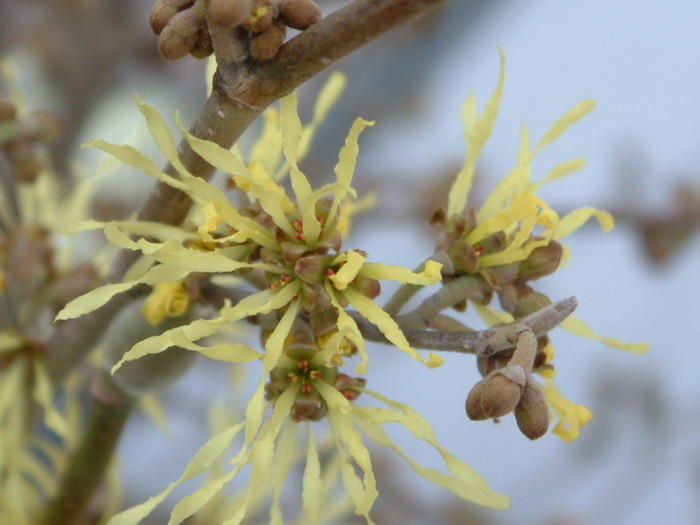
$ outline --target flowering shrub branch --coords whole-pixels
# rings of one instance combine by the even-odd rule
[[[213,81],[214,89],[190,129],[192,136],[212,141],[223,147],[230,147],[265,107],[288,93],[339,59],[389,30],[445,3],[448,0],[355,0],[287,42],[272,61],[251,67],[242,65],[237,54],[218,71]],[[60,382],[65,376],[99,340],[101,327],[107,324],[126,304],[126,298],[113,300],[91,315],[58,325],[53,336],[47,341],[46,348],[52,381]],[[137,217],[141,220],[177,225],[185,219],[192,203],[187,195],[163,182],[157,184]],[[213,175],[215,168],[191,149],[189,143],[183,140],[178,149],[180,160],[190,173],[205,180]],[[135,260],[135,252],[121,251],[105,281],[113,282],[121,278]],[[174,176],[177,170],[169,164],[163,171]]]
[[[357,0],[323,20],[313,0],[156,0],[149,21],[164,59],[215,56],[212,92],[194,124],[187,130],[176,114],[180,145],[156,108],[135,97],[153,141],[169,163],[162,169],[132,145],[95,140],[86,143],[155,180],[155,188],[134,218],[97,221],[83,217],[91,188],[77,184],[69,197],[50,191],[56,179],[34,159],[34,145],[43,134],[28,135],[22,120],[5,106],[3,143],[16,180],[0,196],[0,257],[0,299],[28,305],[16,312],[0,303],[0,366],[7,381],[0,385],[0,427],[14,439],[0,443],[0,502],[8,507],[6,518],[18,523],[81,523],[132,409],[188,371],[196,356],[258,370],[254,393],[245,400],[243,421],[222,425],[191,459],[180,477],[156,495],[126,510],[104,510],[109,525],[137,525],[181,483],[207,472],[212,476],[173,505],[168,525],[211,514],[228,525],[246,521],[262,494],[269,500],[270,523],[282,524],[281,492],[294,463],[304,464],[300,492],[304,524],[323,520],[326,475],[315,436],[321,424],[330,431],[330,446],[350,507],[369,524],[378,489],[367,440],[392,450],[423,478],[465,500],[501,510],[510,504],[470,467],[441,446],[427,420],[411,408],[366,386],[370,361],[367,340],[388,344],[431,370],[445,363],[438,350],[474,355],[482,379],[472,387],[465,401],[466,416],[477,421],[514,415],[520,431],[531,440],[544,436],[553,417],[559,420],[553,431],[565,441],[574,440],[591,417],[589,409],[565,399],[553,382],[555,371],[550,331],[559,326],[612,347],[640,354],[647,346],[599,336],[572,315],[577,303],[573,296],[556,302],[537,290],[536,281],[557,271],[568,255],[562,239],[593,218],[605,232],[614,225],[611,214],[589,206],[561,216],[536,194],[539,187],[584,167],[582,158],[564,161],[533,182],[532,158],[593,109],[595,103],[586,99],[567,110],[532,147],[525,125],[514,165],[478,208],[470,200],[477,161],[492,131],[505,85],[505,56],[500,50],[500,72],[496,88],[480,114],[472,93],[461,108],[467,156],[446,197],[446,205],[430,217],[436,248],[416,270],[375,261],[368,252],[345,246],[354,215],[364,206],[353,185],[361,135],[376,123],[357,117],[349,128],[330,181],[315,188],[301,169],[319,126],[346,85],[342,74],[332,74],[318,96],[310,121],[303,123],[297,112],[296,87],[343,56],[391,28],[445,2],[441,0]],[[52,234],[65,217],[63,197],[71,213],[70,232],[99,231],[118,254],[106,272],[95,258],[81,266],[63,268],[53,258]],[[389,423],[398,424],[440,457],[440,469],[418,463],[384,431]],[[61,443],[57,453],[29,423],[29,400],[41,407],[41,422]],[[249,479],[233,506],[220,507],[220,494],[248,467]],[[260,113],[264,124],[249,152],[234,143]],[[81,431],[77,397],[91,383],[92,408],[88,427]],[[257,327],[260,343],[245,343],[231,332],[243,320]],[[78,368],[99,341],[100,353],[91,357],[93,381],[86,381]],[[484,328],[471,329],[456,316],[467,308],[477,313]],[[400,284],[383,308],[378,302],[383,280]],[[35,336],[36,326],[50,316],[56,327],[43,341]],[[46,457],[59,456],[48,472],[32,455],[37,447]],[[432,291],[411,311],[403,312],[410,300],[424,290]],[[55,407],[51,384],[63,387],[62,410]],[[301,462],[297,451],[299,427],[307,431]],[[286,27],[303,31],[284,44]],[[210,182],[215,171],[225,175],[225,184]],[[354,372],[344,368],[355,358]],[[23,493],[15,502],[8,494]]]

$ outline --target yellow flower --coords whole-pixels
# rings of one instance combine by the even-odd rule
[[[506,244],[493,252],[480,255],[478,262],[478,268],[500,266],[524,260],[537,248],[562,238],[579,227],[592,217],[597,218],[605,232],[613,227],[613,218],[609,213],[590,207],[579,208],[560,219],[547,203],[535,196],[535,192],[542,184],[556,180],[583,167],[585,163],[583,159],[577,158],[558,164],[539,182],[531,182],[531,164],[534,157],[540,150],[552,142],[568,128],[594,108],[594,101],[586,100],[574,106],[558,119],[531,150],[527,127],[523,125],[521,131],[521,143],[513,169],[502,178],[475,215],[475,224],[465,231],[460,231],[463,226],[455,222],[457,217],[467,213],[468,197],[476,167],[476,161],[490,135],[496,118],[505,80],[505,58],[500,48],[501,70],[497,86],[481,115],[477,114],[475,96],[471,93],[462,108],[462,116],[467,157],[449,192],[447,213],[448,225],[461,238],[477,249],[477,253],[483,253],[483,247],[479,244],[491,235],[502,232],[506,233]]]
[[[385,406],[361,407],[318,377],[311,380],[327,407],[329,424],[339,461],[342,481],[357,514],[364,517],[371,525],[370,511],[378,494],[370,454],[363,440],[362,434],[378,444],[392,449],[418,474],[463,499],[488,507],[500,509],[507,508],[509,501],[506,496],[495,493],[472,468],[446,451],[437,441],[430,425],[421,415],[409,407],[369,390],[362,391]],[[172,511],[167,525],[176,525],[203,509],[207,503],[238,475],[243,466],[250,464],[252,469],[246,488],[224,519],[228,525],[239,524],[255,506],[260,491],[271,485],[273,499],[270,514],[273,523],[282,523],[278,497],[297,456],[297,439],[298,425],[289,417],[302,386],[301,381],[291,381],[276,399],[271,413],[253,436],[248,436],[230,463],[229,470],[210,480],[177,503]],[[107,525],[134,525],[146,516],[169,495],[176,486],[206,471],[223,456],[247,424],[242,422],[221,431],[200,448],[178,479],[156,496],[113,517]],[[306,422],[306,456],[301,493],[305,523],[317,524],[323,514],[322,499],[324,484],[317,444],[311,425]],[[431,446],[442,458],[446,472],[424,466],[414,460],[386,435],[382,425],[396,422],[412,433],[415,438]]]
[[[243,215],[222,191],[205,181],[192,176],[181,163],[169,128],[154,108],[138,101],[139,107],[159,148],[179,173],[179,179],[160,172],[151,161],[129,146],[119,146],[100,141],[90,143],[122,161],[188,194],[195,203],[194,218],[200,217],[198,232],[201,239],[216,246],[211,252],[184,247],[198,235],[182,228],[135,221],[114,221],[106,224],[84,223],[83,228],[103,227],[109,241],[122,248],[140,251],[148,258],[131,279],[101,287],[71,302],[56,318],[63,319],[79,316],[102,305],[114,295],[140,284],[156,286],[181,280],[190,273],[226,273],[249,268],[267,272],[271,288],[249,296],[235,305],[225,305],[214,320],[198,320],[143,341],[127,352],[115,370],[125,361],[161,351],[175,344],[198,351],[206,351],[193,342],[216,332],[223,325],[249,316],[277,311],[291,304],[290,312],[323,308],[325,303],[339,310],[339,325],[363,356],[362,369],[367,358],[357,325],[343,313],[343,305],[350,304],[371,321],[400,349],[432,367],[442,361],[432,354],[426,361],[410,346],[394,321],[370,300],[372,282],[387,279],[419,285],[434,284],[440,277],[439,264],[430,260],[424,272],[416,273],[401,267],[365,262],[365,255],[353,250],[322,259],[328,250],[338,251],[342,238],[336,228],[339,210],[346,199],[356,194],[351,186],[358,150],[358,138],[363,129],[372,123],[359,118],[352,125],[335,167],[336,181],[313,190],[297,164],[307,151],[317,123],[325,114],[338,89],[338,81],[332,79],[317,103],[311,124],[302,127],[296,108],[296,96],[292,94],[282,99],[280,114],[267,112],[262,136],[253,148],[248,166],[238,152],[192,136],[180,124],[180,131],[196,153],[244,186],[255,211]],[[273,367],[282,347],[270,347],[266,347],[266,373]],[[288,172],[294,197],[290,198],[277,180],[284,171]],[[252,354],[249,349],[225,356],[228,361],[248,360]],[[249,261],[249,256],[259,251],[261,262]],[[128,234],[150,237],[132,240]]]
[[[182,282],[178,282],[162,283],[155,286],[145,301],[142,308],[142,312],[144,316],[150,324],[155,325],[161,322],[167,317],[179,317],[185,313],[189,304],[189,298]]]
[[[600,222],[603,232],[613,227],[613,218],[609,213],[590,207],[579,208],[560,218],[552,208],[535,194],[541,185],[558,179],[583,167],[585,161],[579,158],[566,161],[554,166],[545,177],[534,183],[531,178],[533,157],[543,148],[555,140],[569,127],[594,108],[593,100],[585,100],[569,109],[545,133],[532,149],[527,128],[523,125],[521,129],[521,142],[514,166],[498,183],[478,210],[468,200],[477,160],[494,126],[505,80],[505,58],[499,48],[501,67],[498,83],[482,113],[478,114],[474,95],[470,94],[462,108],[462,117],[467,156],[451,187],[443,226],[444,234],[440,247],[453,263],[452,274],[473,274],[484,281],[488,292],[479,291],[480,299],[471,302],[486,325],[514,322],[513,312],[522,317],[550,302],[547,297],[534,291],[526,282],[550,273],[558,267],[562,251],[559,247],[552,248],[553,242],[560,240],[594,217]],[[564,399],[551,381],[555,370],[550,367],[554,349],[548,344],[545,348],[547,367],[537,371],[546,379],[544,388],[548,403],[561,421],[553,431],[566,441],[576,439],[580,429],[591,417],[589,410]],[[596,339],[609,346],[635,353],[645,352],[649,347],[642,343],[624,343],[616,339],[598,336],[580,320],[570,317],[560,325],[580,336]],[[499,294],[500,303],[507,312],[501,312],[480,303],[491,299],[491,289]]]

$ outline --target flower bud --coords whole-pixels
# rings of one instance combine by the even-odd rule
[[[181,58],[191,51],[196,44],[198,39],[200,29],[204,22],[195,9],[190,8],[176,14],[164,28],[160,34],[158,41],[158,45],[161,56],[165,59],[170,60],[175,60]]]
[[[428,220],[428,225],[433,226],[444,226],[447,222],[447,217],[446,210],[442,207],[441,207],[434,210]]]
[[[274,9],[269,0],[253,0],[253,5],[249,16],[242,25],[243,28],[254,33],[259,33],[267,29],[272,23],[273,19],[277,14],[275,4]]]
[[[208,20],[212,23],[225,27],[235,27],[241,24],[250,16],[253,4],[252,0],[208,0],[207,4],[208,14]]]
[[[464,240],[457,240],[448,247],[448,255],[453,264],[453,267],[456,272],[473,274],[477,272],[479,268],[479,256],[471,244]]]
[[[264,30],[253,35],[250,41],[250,54],[259,61],[266,61],[273,58],[283,43],[286,35],[286,28],[282,22],[278,20],[273,20],[271,24]]]
[[[321,11],[318,5],[312,0],[284,0],[280,6],[280,17],[285,24],[295,29],[304,30],[321,19]]]
[[[555,241],[550,241],[547,245],[536,248],[532,251],[526,259],[520,262],[518,278],[519,281],[525,281],[534,280],[552,273],[557,269],[561,261],[563,250],[561,245]]]
[[[323,235],[316,244],[316,249],[322,249],[331,250],[335,252],[339,252],[341,248],[342,242],[342,235],[340,231],[336,229],[334,229]]]
[[[327,407],[321,398],[320,394],[314,390],[310,392],[300,392],[297,396],[293,404],[291,418],[296,422],[306,420],[317,421],[323,418],[327,412]]]
[[[149,20],[149,24],[154,34],[159,35],[173,17],[179,12],[193,5],[193,0],[157,0],[150,12]]]
[[[306,331],[299,331],[290,336],[287,343],[285,345],[285,353],[293,360],[298,361],[309,360],[318,352],[318,348],[314,339],[311,334]]]
[[[359,292],[370,299],[376,298],[381,292],[381,288],[380,284],[378,280],[360,275],[357,275],[355,279],[352,284],[353,289]]]
[[[507,243],[506,234],[502,231],[491,234],[482,240],[478,244],[483,250],[483,254],[488,254],[495,253],[501,251],[505,248]]]
[[[509,284],[513,283],[518,278],[518,262],[505,265],[493,266],[486,268],[482,268],[480,272],[490,286],[498,291]]]
[[[311,284],[319,284],[323,283],[326,277],[326,272],[331,263],[333,256],[329,255],[307,255],[299,259],[294,266],[294,273],[305,282]]]
[[[322,338],[337,331],[338,319],[338,313],[329,308],[324,308],[316,310],[310,314],[310,323],[312,331],[317,340],[321,349],[322,349],[326,342]]]
[[[465,406],[468,417],[473,420],[481,420],[503,416],[513,411],[520,401],[526,380],[525,373],[521,367],[506,367],[502,369],[495,370],[474,386],[468,395]]]
[[[532,376],[529,376],[524,389],[522,399],[515,409],[514,413],[518,427],[525,436],[532,440],[542,437],[547,431],[549,425],[550,417],[549,411],[545,397],[541,389]]]
[[[527,285],[516,285],[518,296],[516,307],[513,313],[518,318],[524,317],[533,313],[551,304],[551,300],[545,295],[535,291]]]
[[[348,400],[355,400],[361,393],[359,390],[364,388],[366,384],[366,379],[362,378],[353,378],[346,374],[338,374],[337,378],[335,381],[334,387]]]

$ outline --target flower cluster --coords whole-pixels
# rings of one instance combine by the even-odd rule
[[[341,371],[347,356],[358,356],[355,373],[365,375],[369,359],[359,321],[376,326],[386,341],[431,369],[443,362],[434,352],[424,356],[411,346],[404,330],[410,328],[465,332],[467,328],[441,310],[471,304],[488,326],[502,324],[503,351],[480,354],[476,362],[484,377],[467,398],[467,414],[474,419],[501,417],[513,411],[524,435],[538,439],[549,428],[550,407],[561,421],[554,430],[565,440],[574,439],[590,417],[588,410],[563,398],[552,382],[554,354],[547,335],[537,336],[521,321],[552,302],[533,288],[532,281],[556,271],[565,252],[559,240],[594,216],[606,230],[612,227],[612,216],[595,208],[581,208],[562,218],[534,193],[541,185],[583,166],[580,158],[556,166],[542,181],[530,182],[532,157],[594,106],[587,100],[565,113],[532,149],[525,126],[515,168],[504,177],[479,209],[467,203],[476,161],[493,128],[504,83],[504,60],[501,54],[501,72],[496,90],[480,116],[472,95],[462,108],[468,156],[450,191],[447,209],[436,212],[430,222],[439,227],[436,252],[415,270],[369,261],[366,251],[343,247],[350,211],[359,207],[352,184],[361,132],[374,123],[356,118],[340,151],[333,181],[314,190],[300,167],[319,124],[342,89],[342,77],[333,75],[319,96],[310,124],[301,124],[294,93],[281,100],[280,108],[265,111],[262,133],[248,155],[193,136],[178,122],[180,133],[193,151],[227,176],[227,191],[192,175],[182,163],[169,128],[153,107],[136,100],[155,142],[173,168],[174,176],[160,171],[153,162],[131,147],[93,140],[92,145],[189,196],[195,204],[186,222],[180,227],[137,221],[83,222],[77,229],[101,228],[111,244],[140,254],[122,282],[104,285],[68,303],[56,319],[71,319],[100,307],[115,295],[140,286],[152,287],[141,313],[160,333],[143,337],[112,366],[113,374],[129,362],[176,347],[230,363],[262,362],[262,372],[246,405],[244,421],[224,428],[200,449],[179,478],[157,496],[112,518],[110,525],[136,524],[162,502],[176,485],[210,469],[241,436],[242,444],[226,469],[175,505],[168,524],[179,523],[198,512],[249,463],[252,467],[247,488],[225,523],[240,523],[255,505],[256,492],[272,485],[271,521],[280,523],[279,494],[295,458],[298,426],[305,425],[307,434],[302,493],[304,516],[308,523],[317,523],[321,514],[321,467],[311,422],[322,421],[330,427],[344,485],[356,513],[371,523],[370,510],[378,494],[370,456],[362,436],[394,450],[420,475],[464,499],[495,508],[508,506],[508,498],[493,492],[475,471],[440,447],[427,421],[412,409],[366,388],[366,380]],[[441,454],[447,473],[418,464],[387,436],[382,425],[396,422]],[[223,337],[227,326],[244,319],[260,325],[263,351]],[[411,313],[397,315],[413,293],[442,281],[442,288]],[[403,285],[383,309],[376,302],[382,280],[395,280]],[[581,335],[597,337],[578,320],[567,325]],[[598,338],[619,348],[642,352],[644,347]],[[496,295],[502,310],[488,306]],[[534,380],[533,372],[545,377],[543,385]]]
[[[475,171],[476,161],[491,133],[497,114],[505,79],[505,59],[501,51],[501,69],[497,86],[481,115],[477,114],[474,94],[470,95],[462,109],[467,157],[450,190],[447,208],[435,212],[430,222],[440,228],[435,259],[444,262],[443,280],[445,284],[458,279],[464,294],[459,297],[463,309],[469,301],[488,326],[517,321],[539,310],[552,302],[547,296],[534,290],[532,282],[557,270],[565,252],[559,241],[595,216],[604,232],[613,227],[613,218],[609,213],[590,207],[579,208],[562,217],[534,193],[544,184],[554,181],[583,167],[584,159],[572,159],[557,165],[543,178],[535,183],[531,179],[531,164],[534,156],[595,107],[593,101],[586,100],[572,107],[556,121],[532,149],[526,125],[521,128],[521,142],[514,167],[501,179],[480,208],[468,204],[468,197]],[[554,351],[546,334],[539,338],[536,351],[525,361],[516,357],[512,350],[478,358],[479,369],[485,379],[473,389],[467,401],[467,413],[473,420],[502,416],[513,411],[523,433],[532,439],[540,437],[547,429],[550,417],[544,402],[545,398],[560,421],[554,430],[564,441],[578,438],[580,428],[591,419],[590,410],[564,399],[552,381]],[[646,344],[628,344],[609,338],[598,337],[581,321],[571,318],[561,325],[582,336],[595,338],[613,347],[635,352],[646,352]],[[493,295],[497,295],[502,312],[488,307]],[[545,377],[544,385],[538,384],[531,375],[532,370]],[[497,404],[485,410],[482,402]]]
[[[276,449],[275,461],[289,464],[288,432],[298,421],[328,420],[342,465],[343,480],[357,513],[367,517],[377,493],[369,453],[361,438],[360,430],[373,440],[397,451],[418,473],[466,499],[501,509],[508,499],[492,492],[474,471],[440,447],[426,421],[409,408],[364,389],[365,381],[338,371],[344,356],[358,354],[357,373],[365,374],[368,361],[364,338],[353,316],[346,311],[349,307],[378,327],[388,341],[431,369],[442,364],[442,358],[431,353],[425,358],[410,345],[395,320],[372,300],[380,293],[380,280],[393,280],[416,287],[432,285],[441,279],[441,264],[428,259],[417,272],[402,267],[367,261],[367,254],[359,249],[341,249],[349,214],[341,209],[356,196],[351,186],[361,130],[373,123],[358,118],[350,129],[335,168],[335,181],[314,191],[299,167],[318,124],[343,86],[342,77],[333,76],[319,97],[311,123],[303,127],[297,115],[295,94],[281,100],[280,110],[267,110],[261,135],[247,159],[236,149],[229,150],[191,135],[180,125],[180,131],[194,151],[229,177],[229,184],[248,197],[248,206],[235,206],[224,191],[190,174],[180,162],[170,131],[154,108],[138,101],[155,142],[178,173],[177,178],[159,171],[152,162],[132,148],[99,141],[91,143],[122,161],[188,194],[196,204],[187,222],[180,228],[137,221],[85,222],[78,229],[102,228],[110,243],[142,254],[123,282],[105,285],[69,303],[57,319],[77,317],[102,305],[114,295],[143,284],[154,287],[142,311],[151,324],[179,316],[208,295],[188,292],[194,278],[201,289],[214,288],[223,302],[214,317],[187,322],[136,343],[112,368],[115,373],[127,362],[178,347],[231,363],[263,362],[258,387],[247,403],[244,422],[224,431],[225,437],[215,438],[225,449],[242,430],[244,442],[229,471],[175,506],[170,523],[176,523],[195,512],[213,494],[212,486],[220,487],[232,479],[247,462],[253,464],[247,497],[230,523],[241,521],[256,490],[265,482]],[[380,425],[398,421],[443,456],[449,475],[419,465],[387,437]],[[200,339],[220,333],[233,322],[253,318],[262,326],[264,353],[238,342],[226,341],[202,346]],[[303,496],[311,522],[317,522],[320,476],[310,427]],[[159,496],[114,518],[113,523],[135,523],[167,495],[172,485]],[[229,299],[240,288],[231,289],[219,284],[216,278],[234,275],[260,291]],[[210,444],[204,446],[180,481],[210,462]],[[360,408],[353,403],[361,392],[385,404],[388,408]],[[279,181],[288,174],[293,198]],[[265,398],[272,403],[272,413],[266,418]]]
[[[155,34],[159,35],[158,44],[160,52],[164,59],[173,60],[178,59],[188,54],[196,58],[205,58],[214,52],[211,33],[218,29],[228,31],[237,28],[244,30],[246,35],[251,35],[248,44],[250,55],[258,60],[264,61],[272,59],[284,41],[287,27],[304,30],[321,19],[321,10],[313,0],[208,0],[205,7],[204,0],[157,0],[152,8],[149,20],[151,28]]]

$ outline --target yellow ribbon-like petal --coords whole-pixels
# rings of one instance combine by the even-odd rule
[[[600,336],[594,333],[588,325],[575,316],[571,315],[560,324],[562,328],[576,335],[596,340],[612,348],[623,350],[636,354],[646,353],[649,349],[648,343],[626,343],[616,338],[606,337]]]
[[[416,273],[405,267],[378,263],[364,262],[358,274],[371,278],[379,280],[392,280],[403,283],[427,286],[432,285],[441,280],[441,275],[440,271],[443,265],[435,261],[429,260],[425,262],[423,271]]]
[[[178,479],[170,484],[162,491],[141,504],[130,508],[109,519],[108,525],[136,525],[143,519],[172,492],[175,487],[181,483],[195,477],[208,469],[221,457],[231,444],[236,436],[243,429],[244,421],[232,427],[228,428],[210,439],[198,450],[189,462]]]

